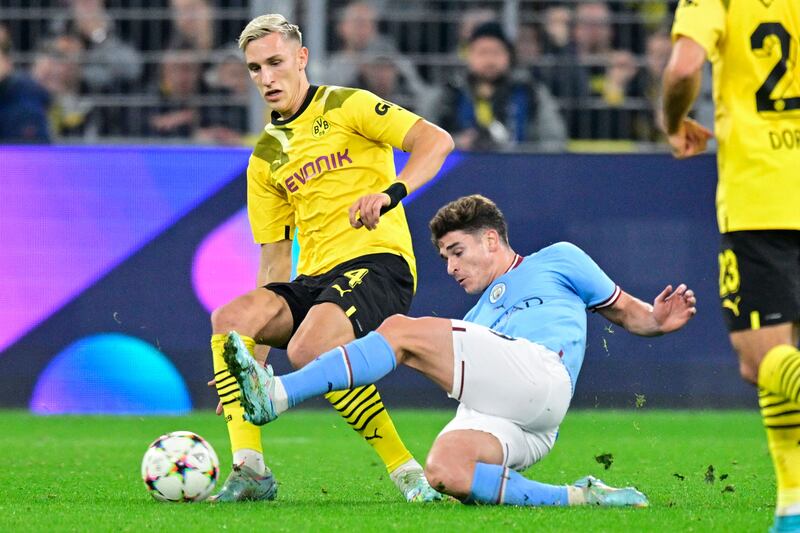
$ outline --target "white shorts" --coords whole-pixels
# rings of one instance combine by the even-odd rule
[[[559,426],[567,411],[571,399],[572,389],[569,375],[559,356],[547,348],[524,339],[512,339],[483,326],[458,320],[452,320],[454,355],[453,389],[448,395],[461,403],[455,416],[439,434],[457,430],[477,430],[489,433],[496,437],[502,445],[505,465],[516,470],[523,470],[542,459],[552,449]]]

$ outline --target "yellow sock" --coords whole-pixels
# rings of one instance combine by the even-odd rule
[[[800,503],[800,351],[795,347],[788,345],[780,345],[771,349],[764,358],[759,368],[758,382],[761,389],[760,400],[762,415],[767,431],[768,442],[776,472],[778,491],[776,510],[779,515],[790,507],[795,514]]]
[[[348,390],[333,391],[324,396],[355,431],[365,439],[381,458],[390,473],[401,465],[410,460],[412,456],[403,443],[387,411],[375,386],[371,385]]]
[[[227,336],[223,334],[216,334],[211,336],[211,343],[213,358],[213,366],[217,392],[222,403],[233,453],[243,449],[251,449],[259,452],[263,452],[260,428],[244,420],[243,416],[244,410],[239,401],[240,389],[235,379],[229,372],[223,357],[224,344]],[[241,338],[252,354],[256,343],[253,339],[242,334]]]
[[[784,398],[796,403],[800,403],[800,351],[795,347],[788,345],[780,345],[771,349],[765,356],[759,368],[758,385],[762,388],[775,394],[780,394]]]

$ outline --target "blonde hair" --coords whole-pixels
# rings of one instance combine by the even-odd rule
[[[283,15],[277,14],[269,14],[256,17],[249,22],[241,33],[238,40],[238,46],[243,51],[249,43],[273,33],[279,33],[285,39],[291,39],[295,40],[302,45],[302,35],[298,26],[294,24],[289,23]]]

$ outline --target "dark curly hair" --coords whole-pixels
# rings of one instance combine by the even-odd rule
[[[507,224],[503,214],[493,201],[479,194],[475,194],[459,198],[440,208],[429,223],[433,245],[438,247],[438,241],[446,234],[453,231],[462,231],[472,234],[488,229],[496,230],[505,246],[509,244]]]

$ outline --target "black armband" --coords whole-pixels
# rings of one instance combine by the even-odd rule
[[[383,206],[380,211],[381,216],[398,205],[402,199],[406,197],[408,193],[406,186],[403,182],[397,181],[381,192],[386,194],[390,197],[390,201],[389,205]]]

